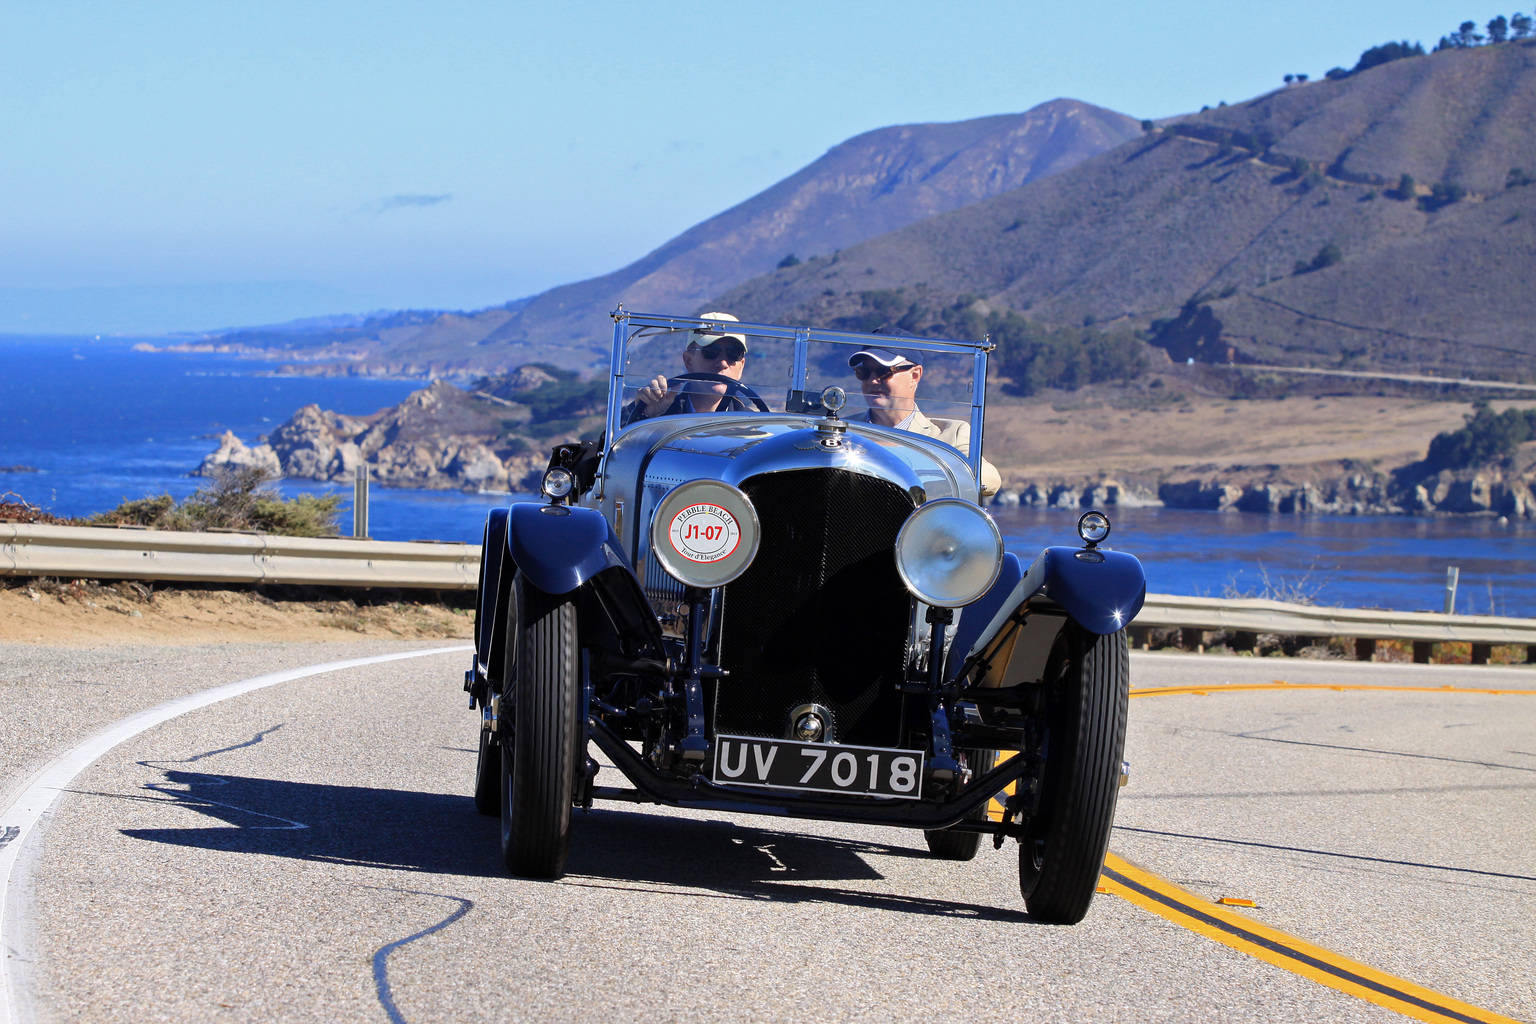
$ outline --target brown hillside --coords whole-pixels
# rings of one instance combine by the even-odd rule
[[[542,361],[579,369],[600,363],[607,352],[606,314],[622,302],[631,309],[666,312],[692,310],[711,296],[772,269],[787,256],[823,256],[938,213],[955,209],[1061,171],[1140,134],[1138,123],[1130,117],[1077,101],[1057,99],[1024,112],[953,123],[908,125],[879,129],[848,139],[802,170],[736,206],[697,225],[636,262],[603,277],[557,287],[512,310],[500,307],[465,316],[450,314],[428,324],[400,328],[384,337],[352,372],[500,372],[529,362]]]
[[[1053,323],[1112,322],[1146,326],[1155,318],[1174,318],[1190,299],[1199,299],[1167,342],[1181,360],[1203,331],[1200,358],[1330,366],[1417,368],[1536,378],[1536,281],[1536,186],[1504,187],[1512,167],[1536,174],[1536,44],[1504,44],[1395,61],[1348,78],[1286,88],[1246,103],[1194,115],[1046,179],[870,240],[829,260],[764,275],[710,301],[745,318],[829,320],[867,307],[871,291],[901,289],[904,299],[931,306],[966,294]],[[1436,206],[1428,191],[1437,182],[1467,190],[1461,201]],[[1331,243],[1343,258],[1331,266],[1295,274]],[[1417,180],[1416,194],[1396,198],[1395,187],[1405,172]],[[1212,312],[1195,323],[1204,303]]]

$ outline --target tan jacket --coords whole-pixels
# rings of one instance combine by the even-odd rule
[[[942,419],[938,423],[928,418],[919,410],[915,410],[908,430],[936,438],[952,446],[965,455],[969,456],[970,424],[962,420]],[[980,494],[984,498],[994,494],[1001,488],[1001,479],[997,468],[983,457],[981,467]],[[855,417],[857,421],[872,422],[867,412],[861,416]]]

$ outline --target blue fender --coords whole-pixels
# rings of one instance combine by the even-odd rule
[[[559,595],[575,590],[604,569],[620,565],[632,572],[619,540],[604,516],[595,509],[521,502],[510,506],[507,531],[507,542],[513,563],[533,585],[548,594]]]
[[[483,538],[481,568],[474,625],[477,665],[482,668],[490,665],[498,631],[494,628],[497,622],[497,612],[505,592],[504,576],[511,574],[504,570],[515,568],[508,563],[506,542],[508,510],[504,508],[492,509],[488,515]]]
[[[1012,616],[1034,595],[1041,594],[1063,608],[1074,621],[1095,634],[1111,634],[1127,626],[1143,606],[1146,592],[1145,577],[1139,559],[1120,551],[1051,547],[1043,550],[1026,572],[1017,556],[1007,552],[995,584],[979,599],[962,610],[949,653],[947,677],[952,681],[960,676],[973,657],[991,643]]]
[[[1142,608],[1146,593],[1145,575],[1139,560],[1124,551],[1048,547],[1037,557],[1022,581],[1026,598],[1034,593],[1041,593],[1060,606],[1083,628],[1100,635],[1112,634],[1127,626]]]

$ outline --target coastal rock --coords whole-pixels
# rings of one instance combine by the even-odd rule
[[[253,468],[261,469],[273,477],[282,475],[282,467],[278,457],[269,444],[246,445],[231,431],[227,430],[220,436],[218,449],[206,456],[192,475],[204,477],[213,477],[230,470]]]
[[[513,373],[475,382],[485,393],[467,391],[441,379],[413,393],[396,407],[368,416],[348,416],[307,404],[271,433],[267,443],[249,448],[231,433],[225,433],[218,450],[207,457],[198,472],[207,474],[225,465],[261,464],[275,475],[331,482],[351,482],[359,466],[369,466],[373,480],[388,487],[482,491],[535,491],[548,461],[548,445],[568,440],[599,424],[593,407],[605,396],[601,383],[580,382],[574,374],[528,365]],[[533,437],[518,433],[533,420],[533,408],[506,396],[526,395],[553,383],[562,386],[552,414],[569,429]]]
[[[1071,509],[1081,507],[1082,503],[1081,493],[1074,488],[1062,484],[1052,489],[1049,499],[1050,506],[1061,509]]]
[[[1016,507],[1020,505],[1021,501],[1021,496],[1019,490],[1009,489],[1003,489],[998,492],[993,500],[993,504],[1005,507]]]

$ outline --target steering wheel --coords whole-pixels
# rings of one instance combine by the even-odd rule
[[[738,380],[721,374],[702,372],[688,373],[668,379],[668,390],[674,390],[675,383],[686,381],[698,381],[726,385],[727,389],[722,398],[740,398],[751,402],[761,412],[768,414],[771,410],[755,391]]]

